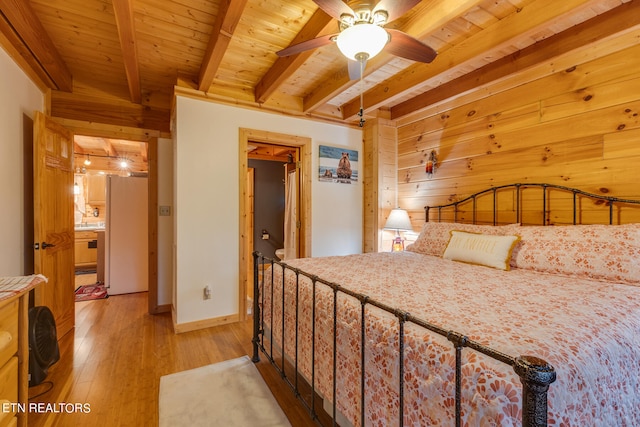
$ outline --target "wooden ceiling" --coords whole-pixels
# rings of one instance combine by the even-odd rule
[[[338,31],[338,23],[308,0],[0,0],[0,42],[42,89],[50,88],[50,114],[69,126],[86,123],[141,129],[142,141],[153,132],[169,134],[171,111],[175,93],[227,103],[357,126],[361,90],[367,117],[380,116],[397,120],[439,102],[460,96],[469,90],[546,62],[552,68],[552,55],[537,54],[537,47],[547,42],[548,49],[562,49],[590,27],[609,22],[598,34],[580,38],[583,47],[597,46],[597,42],[637,27],[640,14],[639,0],[423,0],[403,16],[387,25],[424,41],[439,53],[431,64],[416,63],[383,52],[368,62],[363,83],[349,79],[345,59],[333,44],[292,57],[280,58],[274,53],[290,44]],[[91,149],[79,142],[78,151]],[[366,0],[348,2],[351,6]],[[137,153],[144,158],[144,149]]]
[[[99,137],[94,137],[78,135],[74,135],[74,152],[76,172],[97,172],[131,174],[148,173],[148,144],[145,142]]]
[[[297,161],[298,159],[298,149],[292,147],[261,143],[249,140],[247,157],[250,159],[282,162],[283,163]]]

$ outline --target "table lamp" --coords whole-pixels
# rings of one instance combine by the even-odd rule
[[[400,231],[412,231],[411,222],[407,211],[399,208],[394,208],[390,213],[385,224],[384,229],[389,230],[396,230],[396,236],[392,245],[392,251],[404,251],[404,239],[401,238]]]

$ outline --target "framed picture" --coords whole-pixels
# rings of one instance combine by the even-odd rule
[[[349,184],[358,180],[358,151],[338,147],[334,147],[323,145],[319,145],[319,180],[325,182],[333,182]]]

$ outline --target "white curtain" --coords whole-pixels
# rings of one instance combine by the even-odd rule
[[[285,204],[284,233],[284,251],[285,249],[284,259],[288,260],[297,258],[297,229],[296,225],[297,217],[297,189],[296,170],[294,169],[293,171],[286,173]]]

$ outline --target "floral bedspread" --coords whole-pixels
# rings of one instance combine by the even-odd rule
[[[543,273],[521,269],[502,271],[409,252],[301,259],[287,262],[292,266],[367,296],[449,330],[459,332],[474,340],[511,356],[534,355],[552,364],[557,372],[557,381],[550,386],[548,420],[549,426],[638,426],[640,420],[640,287]],[[335,326],[337,351],[337,410],[354,425],[360,425],[361,303],[356,299],[316,283],[316,337],[312,338],[312,283],[307,277],[300,275],[297,294],[295,275],[287,270],[285,284],[284,346],[288,359],[295,360],[295,301],[299,301],[297,367],[324,398],[333,401],[333,347]],[[414,426],[454,426],[454,393],[455,353],[450,341],[408,322],[405,326],[405,353],[404,424]],[[463,349],[462,418],[463,426],[500,426],[521,425],[521,382],[511,367],[468,349]],[[368,307],[365,325],[365,425],[392,426],[399,424],[397,318],[374,307]],[[274,267],[273,296],[269,280],[265,281],[262,306],[263,320],[277,348],[282,346],[282,288],[281,267]],[[316,353],[313,372],[311,350],[314,345]],[[337,321],[333,321],[334,297],[336,301]]]

